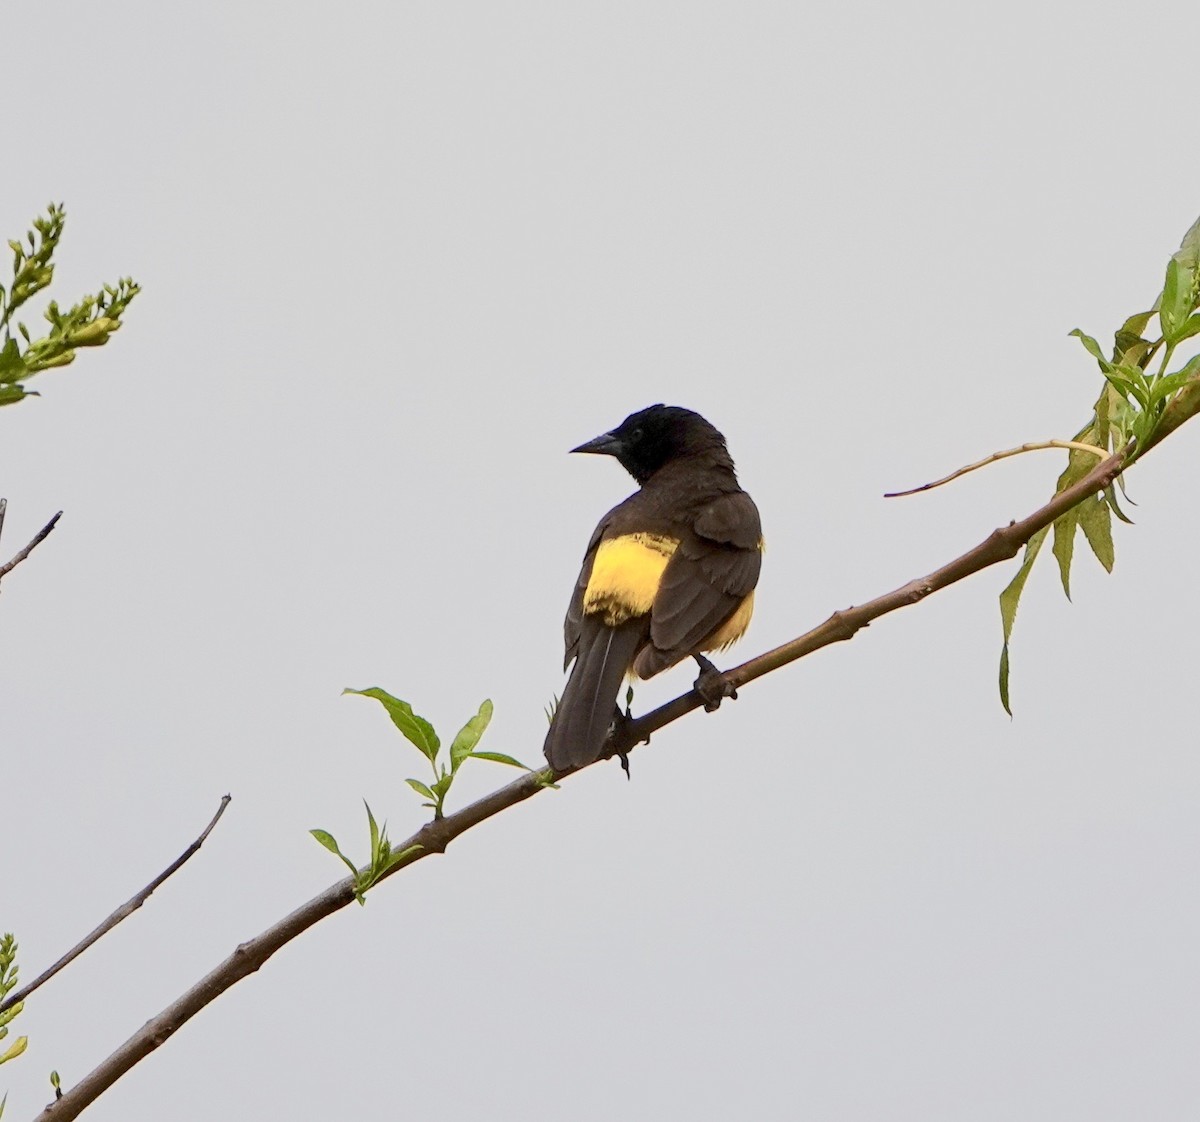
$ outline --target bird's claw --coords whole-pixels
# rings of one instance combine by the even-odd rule
[[[633,719],[628,707],[623,712],[619,706],[615,709],[614,721],[610,727],[609,737],[611,742],[619,742],[625,734],[628,726],[632,723]],[[626,775],[627,779],[632,779],[627,751],[617,749],[611,753],[619,758],[622,769]]]
[[[735,687],[725,679],[724,675],[706,658],[700,655],[693,656],[700,667],[700,673],[694,683],[694,688],[703,701],[706,712],[713,712],[717,710],[724,699],[737,700],[738,695]]]

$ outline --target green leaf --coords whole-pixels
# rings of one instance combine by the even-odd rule
[[[1136,336],[1143,335],[1150,321],[1156,313],[1154,309],[1131,316],[1126,320],[1118,334],[1128,334]]]
[[[1070,599],[1069,579],[1078,519],[1077,508],[1072,508],[1053,522],[1054,541],[1053,552],[1058,562],[1060,575],[1065,595]],[[1068,456],[1068,464],[1057,480],[1055,493],[1060,493],[1088,474],[1096,464],[1095,458],[1089,454],[1078,450],[1071,450]],[[1084,428],[1075,438],[1087,443],[1098,443],[1097,428],[1100,422],[1100,411],[1102,407],[1098,402],[1096,423]],[[1102,395],[1103,408],[1107,419],[1107,404],[1104,400],[1106,395]]]
[[[1106,383],[1105,391],[1108,395],[1108,437],[1107,446],[1114,448],[1123,446],[1128,440],[1130,423],[1136,412],[1135,407],[1110,384]]]
[[[1152,384],[1150,398],[1151,405],[1164,401],[1192,379],[1192,371],[1184,369],[1157,379]]]
[[[1108,368],[1102,371],[1103,375],[1109,383],[1113,385],[1125,398],[1134,400],[1145,409],[1148,403],[1148,394],[1144,388],[1114,372],[1114,368],[1110,364]]]
[[[311,829],[310,834],[321,844],[331,852],[342,857],[340,849],[334,838],[329,832],[322,829]]]
[[[385,871],[404,861],[412,855],[422,850],[424,847],[418,843],[399,851],[391,854],[385,863],[381,872]]]
[[[442,817],[445,799],[454,780],[454,773],[446,771],[443,765],[442,773],[438,779],[432,784],[430,788],[435,800],[433,806],[435,819]]]
[[[333,836],[325,830],[319,829],[311,829],[310,833],[319,843],[342,860],[350,870],[352,875],[357,878],[358,872],[357,868],[341,851]]]
[[[1189,359],[1187,363],[1176,373],[1180,375],[1187,375],[1189,379],[1200,373],[1200,355],[1196,355]]]
[[[20,380],[29,374],[16,340],[10,337],[0,350],[0,383],[12,383]]]
[[[1100,447],[1108,448],[1110,436],[1110,405],[1114,390],[1106,383],[1102,388],[1094,407],[1094,418],[1093,423],[1083,429],[1077,438],[1094,444]]]
[[[18,1038],[3,1054],[0,1054],[0,1065],[18,1057],[26,1050],[28,1042],[28,1036],[23,1036]]]
[[[1122,511],[1117,500],[1114,486],[1110,484],[1103,493],[1105,501],[1114,515],[1123,522],[1130,525],[1134,524],[1132,520]]]
[[[1058,564],[1064,593],[1070,601],[1070,568],[1072,560],[1078,518],[1074,507],[1053,522],[1053,552]]]
[[[1180,331],[1191,309],[1192,284],[1194,277],[1192,269],[1173,256],[1168,262],[1159,315],[1164,337],[1171,343],[1178,342]]]
[[[1108,572],[1112,571],[1115,559],[1111,525],[1111,511],[1104,499],[1097,495],[1086,500],[1077,507],[1078,521],[1090,546],[1098,560]]]
[[[1106,371],[1111,368],[1111,363],[1106,359],[1100,346],[1094,338],[1086,334],[1081,329],[1075,328],[1068,334],[1079,338],[1089,353],[1098,361],[1102,370]]]
[[[1114,365],[1115,373],[1127,380],[1135,389],[1135,394],[1139,401],[1149,401],[1149,388],[1151,379],[1142,368],[1136,365],[1121,362]]]
[[[1018,606],[1026,581],[1049,530],[1048,526],[1037,532],[1026,545],[1023,561],[1017,573],[1001,594],[999,600],[1001,612],[1004,643],[1000,663],[999,688],[1002,705],[1007,713],[1012,716],[1009,693],[1009,642]]]
[[[1184,266],[1194,270],[1200,267],[1200,218],[1189,229],[1182,239],[1180,249],[1175,253],[1175,258]]]
[[[1008,715],[1013,716],[1010,703],[1009,687],[1010,663],[1009,645],[1006,641],[1002,647],[1002,651],[999,666],[999,691],[1002,705]]]
[[[431,789],[425,784],[418,780],[412,778],[404,780],[415,792],[424,797],[435,801],[436,797]]]
[[[380,831],[377,823],[369,806],[364,799],[364,804],[368,818],[370,842],[371,866],[377,865],[380,849]]]
[[[472,752],[471,758],[486,760],[503,764],[519,768],[526,771],[531,771],[533,770],[511,756],[496,752],[484,751],[482,752]]]
[[[476,715],[471,718],[456,735],[450,747],[451,770],[456,771],[463,760],[469,757],[490,723],[493,713],[493,703],[486,698],[481,704]]]
[[[411,743],[431,762],[435,761],[440,745],[440,741],[432,725],[426,720],[413,712],[411,705],[395,697],[378,687],[372,687],[362,690],[347,688],[343,690],[343,695],[350,694],[374,698],[382,704],[394,724]]]
[[[1144,368],[1150,352],[1151,345],[1149,341],[1136,334],[1119,331],[1115,334],[1113,361],[1120,361]]]
[[[1173,340],[1174,343],[1179,343],[1200,333],[1200,314],[1194,314],[1185,322]]]

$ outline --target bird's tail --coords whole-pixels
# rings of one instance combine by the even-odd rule
[[[609,729],[613,721],[620,685],[645,637],[646,619],[634,617],[616,628],[605,626],[598,620],[585,620],[579,642],[578,654],[545,740],[544,751],[547,760],[556,771],[583,767],[601,758]]]

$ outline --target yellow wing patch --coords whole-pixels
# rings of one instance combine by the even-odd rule
[[[648,533],[634,533],[601,542],[596,553],[590,578],[584,594],[583,607],[586,615],[601,614],[607,626],[616,627],[632,617],[646,614],[650,611],[667,564],[679,543],[676,538]]]

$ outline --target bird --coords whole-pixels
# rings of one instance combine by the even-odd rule
[[[736,692],[702,652],[721,651],[743,635],[750,621],[762,562],[763,540],[759,511],[751,497],[740,487],[724,436],[698,413],[686,408],[656,404],[629,415],[619,426],[570,451],[612,456],[628,471],[640,488],[602,517],[588,544],[564,622],[564,669],[572,669],[552,717],[543,749],[554,771],[576,770],[605,757],[609,730],[630,718],[616,706],[623,678],[650,678],[690,657],[701,667],[695,686],[710,711]],[[617,752],[627,773],[628,758]]]

